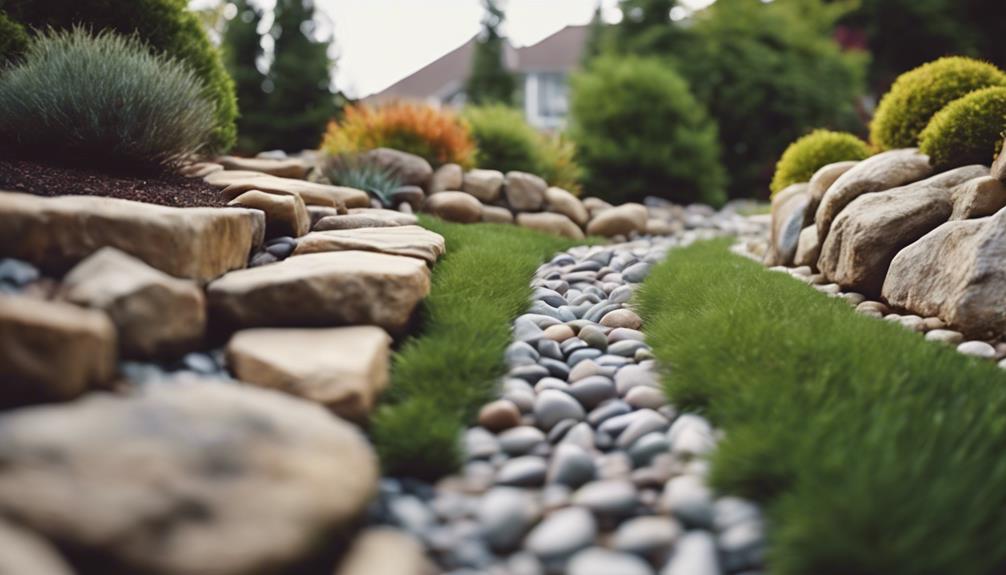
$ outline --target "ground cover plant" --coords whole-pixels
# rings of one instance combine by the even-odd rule
[[[638,301],[653,351],[668,367],[663,379],[671,401],[683,409],[703,411],[727,431],[713,460],[712,478],[717,489],[755,499],[767,505],[771,527],[769,565],[778,574],[921,574],[992,575],[1006,566],[1006,523],[1001,518],[1006,502],[1006,464],[1001,451],[1006,442],[1006,375],[992,363],[975,360],[929,342],[895,324],[858,315],[845,302],[826,297],[806,285],[727,252],[725,242],[711,242],[672,252],[666,261],[655,268],[639,293]]]
[[[459,460],[458,443],[462,431],[481,406],[492,399],[494,380],[505,372],[503,353],[510,340],[510,323],[529,306],[531,278],[539,265],[557,252],[579,243],[512,226],[493,224],[460,225],[421,215],[421,225],[444,236],[448,251],[434,269],[431,292],[423,304],[423,323],[418,335],[405,342],[394,358],[391,383],[386,404],[377,413],[371,428],[372,436],[387,474],[432,478],[451,472]]]

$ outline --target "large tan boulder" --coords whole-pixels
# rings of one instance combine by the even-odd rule
[[[494,202],[499,199],[504,181],[504,177],[503,173],[496,170],[478,169],[474,169],[464,174],[462,190],[478,199],[480,202],[487,203]]]
[[[564,215],[556,213],[543,212],[541,213],[521,213],[516,216],[516,225],[526,228],[557,236],[580,240],[584,238],[583,231],[574,222]]]
[[[464,182],[464,170],[460,165],[453,163],[449,163],[441,166],[434,171],[429,185],[429,193],[432,194],[444,191],[456,191],[461,190]]]
[[[78,305],[103,310],[116,326],[121,353],[126,357],[148,359],[175,357],[195,349],[202,340],[206,324],[205,299],[202,290],[195,282],[172,277],[119,250],[109,247],[100,250],[73,268],[66,276],[60,288],[60,297]]]
[[[545,193],[548,186],[545,180],[536,175],[518,171],[511,171],[506,174],[504,184],[504,191],[507,202],[513,211],[538,211],[542,209],[545,199]]]
[[[974,337],[986,337],[1006,332],[1006,208],[994,215],[977,219],[947,222],[900,251],[893,260],[883,286],[883,296],[891,304],[924,316],[937,316],[958,330]]]
[[[88,557],[89,573],[132,573],[241,575],[286,572],[310,556],[320,542],[343,537],[366,508],[376,490],[378,471],[375,455],[358,430],[317,405],[278,392],[213,381],[179,381],[169,386],[149,386],[128,397],[94,394],[71,404],[23,409],[0,418],[0,515],[16,518],[19,523]]]
[[[415,538],[403,531],[385,527],[372,527],[361,533],[353,543],[334,575],[434,575],[437,571],[426,558],[424,547]]]
[[[229,201],[227,205],[260,210],[265,214],[266,224],[266,238],[272,238],[282,236],[299,237],[310,231],[310,216],[303,201],[299,196],[271,194],[255,190],[250,190]]]
[[[815,216],[815,221],[818,228],[818,235],[822,242],[827,238],[832,222],[847,205],[862,194],[888,190],[928,177],[932,172],[928,157],[913,148],[893,150],[878,154],[860,162],[840,176],[827,190],[822,197]]]
[[[0,575],[73,575],[73,571],[65,561],[55,547],[35,534],[0,520]]]
[[[116,372],[117,350],[116,332],[113,324],[103,312],[84,309],[67,303],[51,302],[20,296],[0,295],[0,405],[10,406],[29,403],[72,399],[90,389],[101,387],[110,382]]]
[[[232,272],[210,284],[207,293],[212,318],[227,328],[237,329],[255,327],[328,327],[352,325],[377,325],[394,334],[402,333],[417,305],[429,291],[430,273],[425,261],[415,258],[360,251],[340,251],[294,256],[272,265]]]
[[[233,156],[223,156],[216,159],[217,163],[221,165],[227,170],[236,170],[260,172],[279,177],[286,178],[305,179],[311,168],[310,164],[302,159],[294,158],[277,159],[261,158],[245,158]]]
[[[265,328],[245,330],[234,335],[227,346],[228,363],[236,378],[244,382],[278,390],[322,404],[341,417],[362,423],[366,420],[388,382],[390,336],[381,328],[370,326],[335,328]]]
[[[635,203],[627,203],[622,205],[599,211],[588,224],[586,229],[587,235],[598,235],[608,237],[613,237],[617,235],[627,235],[633,232],[640,233],[645,232],[648,219],[648,212],[643,205]]]
[[[367,192],[353,188],[336,186],[301,180],[275,177],[264,174],[254,173],[253,175],[233,178],[229,180],[221,192],[221,196],[224,201],[229,201],[250,190],[256,190],[273,194],[299,196],[305,204],[341,208],[361,208],[370,206],[370,199]]]
[[[390,171],[398,177],[403,185],[413,185],[426,188],[433,175],[433,170],[428,161],[417,155],[389,148],[377,148],[360,155],[362,162]]]
[[[594,218],[601,212],[614,207],[613,205],[597,197],[587,197],[582,200],[583,205],[588,211],[590,218]]]
[[[1002,150],[998,155],[993,163],[991,170],[991,175],[1000,180],[1006,182],[1006,140],[1004,140]]]
[[[392,227],[412,225],[418,225],[418,220],[415,215],[403,213],[395,210],[367,208],[355,208],[345,215],[327,216],[317,221],[312,230],[317,231],[340,230],[379,227]]]
[[[480,221],[482,214],[482,204],[473,196],[464,192],[444,191],[427,197],[423,207],[425,211],[448,221],[459,223],[474,223]]]
[[[859,162],[855,161],[844,161],[825,165],[816,172],[808,183],[807,193],[809,202],[806,209],[804,226],[808,226],[814,222],[816,212],[825,193],[837,179],[854,167]]]
[[[797,248],[793,263],[796,266],[809,266],[814,269],[817,269],[817,264],[820,254],[820,245],[817,234],[817,229],[815,225],[809,225],[800,232]]]
[[[485,205],[483,204],[481,208],[482,212],[481,220],[488,223],[509,224],[514,224],[514,215],[509,209],[498,206]]]
[[[771,206],[771,222],[769,243],[764,262],[767,266],[791,265],[794,260],[807,208],[810,202],[809,183],[798,183],[789,186],[775,195],[772,199]]]
[[[202,281],[213,279],[228,271],[245,267],[250,253],[263,242],[264,217],[261,211],[232,208],[176,208],[95,196],[66,196],[49,198],[0,191],[0,256],[23,259],[54,273],[61,273],[104,246],[116,247],[173,276]]]
[[[993,215],[1006,206],[1006,183],[1002,180],[989,176],[982,176],[959,185],[953,191],[953,212],[950,219],[954,220],[978,218]]]
[[[552,186],[545,190],[545,197],[549,211],[565,215],[576,224],[581,227],[585,226],[589,218],[589,214],[586,208],[580,200],[571,193],[561,188]]]
[[[404,226],[323,231],[312,232],[299,240],[293,255],[299,255],[323,252],[355,250],[369,251],[418,258],[432,266],[445,251],[445,240],[441,235],[416,225]]]

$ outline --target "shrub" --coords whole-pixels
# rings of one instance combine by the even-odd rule
[[[452,112],[417,103],[395,102],[390,104],[375,108],[363,104],[347,107],[342,119],[330,122],[321,145],[321,150],[331,155],[358,153],[380,147],[387,147],[421,156],[435,166],[454,162],[468,168],[474,163],[475,146],[466,124]]]
[[[576,162],[576,147],[572,140],[560,134],[554,135],[542,135],[543,143],[539,152],[539,174],[551,185],[562,188],[576,195],[580,195],[582,191],[583,168]]]
[[[350,155],[341,155],[326,158],[323,169],[324,176],[333,184],[366,191],[373,197],[377,199],[386,207],[392,207],[392,195],[395,190],[402,186],[402,182],[394,170],[377,165],[371,162],[361,162],[358,156]]]
[[[155,55],[138,39],[105,32],[95,36],[80,28],[69,31],[47,33],[36,37],[30,44],[21,62],[0,76],[0,145],[9,147],[11,152],[32,157],[70,159],[109,168],[147,169],[170,166],[182,157],[199,151],[209,143],[213,128],[213,106],[204,96],[203,85],[193,72],[180,62]]]
[[[815,172],[827,164],[849,160],[863,160],[871,154],[868,145],[856,136],[851,134],[824,130],[816,130],[790,144],[782,155],[777,165],[771,188],[773,195],[791,184],[809,181]]]
[[[196,14],[187,9],[187,0],[7,0],[6,8],[11,18],[33,29],[42,30],[53,28],[66,30],[80,24],[94,31],[109,30],[125,35],[135,34],[153,50],[183,62],[190,67],[202,82],[204,95],[214,106],[213,132],[208,151],[224,152],[235,143],[237,106],[233,83],[223,65],[218,50],[214,48]]]
[[[870,126],[871,143],[879,150],[914,147],[918,145],[919,135],[936,113],[949,103],[973,91],[992,86],[1006,86],[1006,74],[991,64],[964,57],[946,57],[923,65],[899,76],[888,93],[882,98]]]
[[[991,87],[973,92],[948,104],[934,116],[920,135],[920,151],[928,155],[933,166],[941,170],[972,164],[990,164],[1000,150],[1006,125],[1006,87]]]
[[[681,202],[705,202],[719,205],[724,199],[725,172],[720,162],[716,126],[690,92],[686,83],[674,70],[655,59],[600,57],[586,71],[574,76],[571,107],[571,134],[577,146],[577,156],[585,171],[586,192],[612,202],[619,202],[654,195]]]
[[[0,69],[22,54],[27,47],[28,39],[27,33],[21,25],[11,20],[4,12],[0,11]]]

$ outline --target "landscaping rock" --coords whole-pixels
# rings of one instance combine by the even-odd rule
[[[255,572],[280,572],[314,552],[317,542],[339,536],[364,510],[376,488],[378,466],[369,445],[356,429],[308,402],[265,390],[207,381],[177,382],[169,386],[149,386],[128,397],[97,394],[69,405],[23,409],[0,418],[0,514],[13,517],[32,530],[87,555],[91,573],[212,573],[220,575],[243,575]]]
[[[622,235],[626,236],[633,232],[640,233],[644,232],[647,224],[648,214],[645,207],[639,204],[628,203],[617,207],[601,210],[588,224],[586,229],[587,235],[598,235],[608,237]]]
[[[632,555],[610,551],[599,547],[595,547],[578,552],[570,561],[567,573],[571,575],[651,575],[655,572],[646,562]]]
[[[556,511],[545,518],[528,536],[525,543],[526,549],[541,558],[547,560],[561,559],[570,556],[574,553],[591,545],[596,537],[597,529],[596,521],[589,511],[580,507],[571,507]]]
[[[460,165],[453,163],[449,163],[441,166],[435,170],[432,176],[429,187],[429,193],[433,194],[445,191],[458,191],[463,189],[464,181],[464,170]]]
[[[956,187],[953,191],[953,211],[949,219],[954,220],[970,219],[991,216],[1006,206],[1006,183],[1002,180],[989,176],[983,176],[966,182]]]
[[[483,213],[483,206],[474,196],[462,192],[446,191],[429,196],[426,200],[423,207],[425,211],[448,221],[460,223],[474,223],[481,220]]]
[[[207,292],[212,317],[226,328],[273,327],[326,327],[346,325],[377,325],[394,334],[403,332],[416,306],[429,292],[429,270],[421,259],[358,251],[341,251],[295,256],[269,266],[233,272],[210,284]]]
[[[252,329],[239,332],[232,337],[227,346],[227,361],[236,378],[247,383],[278,390],[322,404],[339,416],[357,422],[365,422],[388,382],[390,338],[382,329],[370,326],[357,327],[301,329]]]
[[[327,217],[347,214],[348,210],[344,207],[340,209],[335,207],[325,206],[315,206],[307,205],[307,210],[311,219],[312,229],[321,220]]]
[[[194,162],[181,167],[179,171],[183,176],[194,178],[204,178],[210,175],[224,170],[224,166],[220,164],[212,162]]]
[[[772,198],[772,224],[770,232],[769,248],[764,261],[767,266],[792,265],[797,249],[806,210],[810,200],[808,192],[809,185],[805,183],[801,183],[792,185],[781,191]]]
[[[797,266],[808,266],[817,270],[817,264],[820,254],[821,245],[818,241],[817,230],[816,225],[809,225],[801,231],[798,241],[797,248],[793,263]]]
[[[994,346],[982,341],[966,341],[958,345],[956,349],[960,353],[966,355],[983,359],[991,360],[996,358],[996,352]]]
[[[495,170],[475,169],[464,174],[463,185],[463,191],[469,194],[484,203],[496,202],[500,197],[504,180],[504,175],[500,172]]]
[[[355,539],[346,556],[336,570],[334,575],[434,575],[436,572],[426,559],[424,549],[415,538],[400,530],[388,528],[368,528]]]
[[[397,176],[403,185],[413,185],[425,188],[429,183],[433,175],[433,169],[425,159],[416,155],[388,148],[377,148],[362,154],[361,159],[364,163],[388,170]]]
[[[809,182],[807,190],[808,202],[805,212],[805,218],[803,226],[809,226],[814,224],[816,213],[819,206],[824,195],[836,180],[855,166],[859,161],[844,161],[825,165],[814,174]]]
[[[297,158],[275,159],[251,158],[244,158],[232,156],[217,157],[216,162],[227,170],[237,170],[259,172],[283,178],[305,179],[311,167],[306,161]]]
[[[516,223],[519,226],[557,236],[580,240],[584,238],[583,230],[566,216],[558,213],[552,213],[544,212],[542,213],[521,213],[516,216]]]
[[[251,190],[244,193],[227,203],[231,206],[235,206],[260,210],[265,213],[265,238],[284,236],[300,237],[310,231],[310,216],[300,196],[271,194],[255,190]]]
[[[579,199],[571,193],[561,188],[555,187],[548,187],[545,192],[545,197],[549,211],[565,215],[577,225],[583,227],[588,221],[590,216],[587,210]]]
[[[72,399],[88,390],[100,387],[110,382],[116,371],[117,347],[116,332],[112,323],[103,312],[88,310],[64,303],[46,301],[20,296],[0,295],[0,372],[3,376],[4,385],[0,387],[0,406],[13,406],[30,403]]]
[[[719,575],[723,573],[720,566],[715,542],[710,534],[700,531],[691,531],[682,536],[676,545],[673,555],[662,571],[660,575]]]
[[[993,164],[991,170],[991,176],[1000,180],[1006,182],[1006,140],[1004,140],[1003,151],[998,155]]]
[[[497,433],[520,425],[521,421],[521,415],[520,411],[514,403],[508,400],[502,399],[487,404],[480,410],[478,418],[479,425],[493,432]]]
[[[931,341],[949,344],[955,346],[963,341],[963,334],[956,331],[944,329],[935,329],[926,333],[925,338],[927,341]]]
[[[545,199],[545,193],[548,186],[545,180],[534,174],[516,171],[509,171],[505,177],[505,193],[506,199],[511,209],[518,212],[529,211],[538,211],[542,209]]]
[[[73,572],[56,549],[46,541],[35,534],[4,522],[0,522],[0,574],[9,575],[73,575]]]
[[[87,196],[42,197],[24,194],[0,192],[0,255],[25,260],[53,273],[62,273],[100,248],[108,246],[117,248],[172,276],[208,282],[228,271],[245,267],[250,253],[262,243],[265,226],[263,212],[236,208],[176,208],[110,198]]]
[[[365,228],[393,227],[419,224],[415,215],[401,213],[394,210],[366,208],[356,208],[343,215],[329,215],[320,219],[313,225],[312,230],[317,231],[343,230]]]
[[[588,197],[583,199],[582,203],[588,211],[590,218],[594,218],[601,212],[614,207],[613,205],[599,198],[593,197]]]
[[[489,223],[512,224],[514,223],[514,214],[508,209],[503,207],[486,205],[483,204],[481,208],[482,212],[481,221]]]
[[[410,210],[410,213],[419,210],[425,200],[426,194],[420,186],[400,186],[391,192],[389,201],[391,206],[397,206],[397,210]]]
[[[642,321],[637,314],[627,309],[618,309],[608,313],[601,318],[600,324],[606,327],[615,328],[625,328],[637,330],[641,327]]]
[[[340,208],[369,207],[370,203],[369,195],[364,191],[357,189],[286,178],[282,178],[261,174],[231,178],[221,192],[221,196],[225,201],[229,201],[250,190],[256,190],[268,193],[284,195],[298,195],[306,205],[314,205]]]
[[[491,549],[498,551],[508,551],[516,548],[539,514],[533,501],[523,490],[508,487],[496,487],[486,493],[478,507],[478,519]]]
[[[920,180],[930,175],[932,171],[928,156],[920,153],[915,149],[900,149],[880,153],[860,162],[839,177],[828,189],[822,198],[815,217],[819,237],[822,244],[827,238],[833,221],[848,204],[863,194],[886,190]]]
[[[357,250],[412,257],[422,260],[432,266],[445,251],[445,241],[442,236],[415,225],[406,226],[366,228],[346,230],[314,231],[300,239],[294,252],[294,256],[323,252]]]
[[[899,252],[892,262],[883,287],[883,295],[892,305],[909,309],[921,315],[937,316],[966,334],[981,336],[1006,332],[1006,271],[1003,265],[1006,254],[1006,207],[993,216],[978,219],[947,222]]]
[[[108,247],[99,250],[72,269],[65,277],[59,295],[66,300],[82,306],[101,310],[107,314],[118,331],[119,346],[124,357],[148,359],[177,357],[195,349],[202,340],[206,325],[205,299],[202,290],[193,282],[172,277],[115,248]]]

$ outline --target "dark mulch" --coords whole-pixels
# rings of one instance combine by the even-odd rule
[[[177,207],[221,206],[225,203],[221,200],[219,190],[207,184],[200,178],[187,178],[179,175],[167,174],[150,177],[146,176],[116,175],[76,168],[55,166],[19,160],[0,160],[0,190],[23,192],[42,196],[85,195],[112,197]]]

